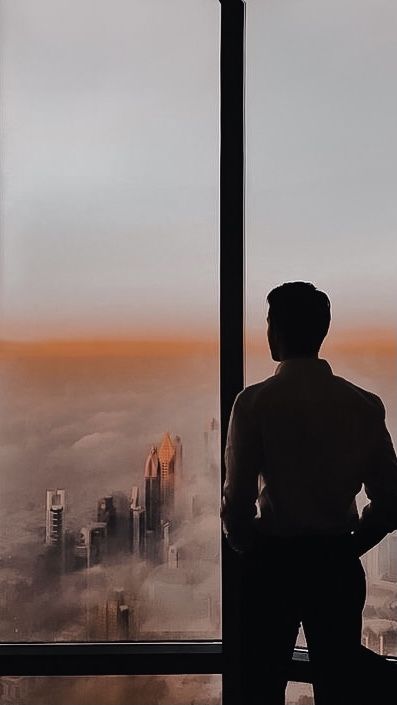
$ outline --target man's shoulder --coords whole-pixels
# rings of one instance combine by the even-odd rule
[[[344,394],[354,403],[360,404],[369,408],[373,408],[375,412],[379,412],[384,413],[384,405],[380,397],[373,392],[361,387],[349,380],[337,375],[333,375],[333,380],[336,387],[338,389]]]
[[[277,388],[277,377],[274,375],[259,382],[248,386],[241,391],[238,395],[236,401],[241,407],[249,408],[256,404],[261,399],[268,397],[273,390]]]

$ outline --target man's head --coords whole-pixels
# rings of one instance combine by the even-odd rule
[[[317,357],[321,345],[328,331],[331,317],[330,310],[330,302],[327,295],[310,283],[296,281],[285,283],[272,290],[266,298],[269,305],[268,318],[268,337],[272,358],[277,361],[291,358],[304,357]]]

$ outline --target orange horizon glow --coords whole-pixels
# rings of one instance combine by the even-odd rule
[[[332,351],[350,353],[358,353],[363,350],[371,351],[376,354],[384,354],[397,355],[397,331],[394,329],[367,328],[358,330],[351,329],[335,335],[324,342],[324,349]]]
[[[122,357],[126,356],[139,357],[143,356],[180,357],[193,354],[216,354],[219,350],[219,341],[215,338],[170,338],[148,339],[108,338],[44,339],[35,341],[20,341],[6,340],[0,341],[0,358],[11,358],[16,356],[39,357],[55,357],[59,356],[74,357]],[[324,350],[356,354],[365,351],[377,354],[397,355],[397,331],[390,328],[367,327],[333,332],[324,344]],[[246,335],[246,351],[252,353],[267,350],[266,336],[254,336]]]
[[[397,330],[392,328],[386,327],[382,328],[376,327],[362,327],[358,328],[340,329],[337,331],[331,331],[329,335],[324,341],[321,353],[334,352],[332,353],[356,354],[367,352],[380,355],[397,355]],[[265,336],[261,337],[247,339],[247,351],[253,352],[263,348],[267,343]]]
[[[11,358],[16,356],[39,357],[120,357],[128,356],[137,357],[147,356],[152,357],[180,357],[195,353],[216,353],[218,349],[218,341],[214,339],[159,339],[155,340],[139,339],[87,338],[89,339],[49,339],[34,341],[0,341],[0,358]]]

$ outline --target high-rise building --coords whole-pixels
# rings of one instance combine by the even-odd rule
[[[110,537],[115,534],[116,526],[116,509],[114,505],[113,496],[109,495],[102,498],[98,501],[97,514],[97,522],[103,522],[107,524],[107,533]]]
[[[105,522],[95,522],[81,529],[79,538],[75,548],[76,567],[81,568],[89,568],[94,565],[100,563],[106,553],[107,533],[107,526]]]
[[[397,582],[397,531],[389,534],[371,551],[377,554],[377,560],[378,574],[375,578],[382,580],[392,582]]]
[[[129,497],[123,492],[118,491],[113,493],[113,504],[116,514],[115,513],[116,519],[114,535],[109,542],[109,551],[113,553],[129,552],[130,532],[130,510],[131,502]]]
[[[175,450],[175,472],[178,483],[180,483],[182,479],[183,475],[183,449],[181,437],[178,435],[176,435],[173,442]]]
[[[75,548],[76,538],[74,533],[70,530],[66,530],[64,537],[64,570],[67,572],[72,572],[75,568]]]
[[[171,522],[167,521],[162,523],[161,532],[162,532],[163,550],[163,561],[165,562],[167,561],[170,545],[170,538]]]
[[[177,435],[173,438],[173,443],[175,450],[174,485],[175,505],[176,514],[179,519],[186,514],[186,498],[183,474],[183,449],[181,437]]]
[[[394,533],[389,534],[389,579],[393,582],[397,582],[397,532],[392,532]]]
[[[125,602],[125,598],[123,589],[115,589],[110,592],[107,601],[96,606],[93,610],[91,617],[90,635],[93,640],[108,641],[122,641],[127,640],[130,636],[130,607]]]
[[[218,421],[213,417],[208,428],[204,433],[205,453],[205,467],[207,473],[216,476],[218,472],[219,466],[220,444],[220,433]]]
[[[158,537],[160,529],[161,511],[160,484],[160,464],[157,449],[153,446],[150,451],[145,464],[145,498],[146,520],[146,527],[148,531],[154,532],[154,535]]]
[[[145,508],[139,505],[139,488],[136,486],[132,487],[130,510],[130,548],[131,552],[140,555],[141,557],[145,556],[145,550],[146,516]]]
[[[173,518],[175,497],[175,466],[176,454],[175,447],[168,432],[164,436],[158,452],[158,456],[160,464],[160,491],[162,514],[162,518],[166,520]]]
[[[160,549],[159,536],[155,534],[155,532],[150,530],[146,530],[145,535],[145,557],[154,563],[158,561]]]
[[[46,525],[45,544],[52,545],[62,546],[65,529],[65,489],[57,489],[55,490],[46,490]]]
[[[124,593],[122,589],[116,589],[111,592],[107,601],[107,639],[111,641],[119,640],[124,638],[128,638],[128,607],[124,603]]]
[[[376,575],[371,577],[377,579],[386,580],[389,573],[389,540],[388,542],[389,534],[383,540],[372,549],[373,553],[375,554]]]

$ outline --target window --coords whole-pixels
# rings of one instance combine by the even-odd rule
[[[2,311],[1,383],[4,402],[1,426],[4,471],[2,483],[1,641],[56,642],[218,639],[220,635],[219,507],[218,292],[218,235],[219,7],[214,1],[127,2],[40,0],[34,4],[3,1],[1,5],[3,33],[2,76],[5,123],[3,144]]]
[[[0,1],[3,25],[2,86],[5,110],[2,244],[1,364],[3,451],[6,460],[4,504],[7,513],[11,499],[16,504],[12,522],[3,523],[5,544],[30,537],[20,562],[11,551],[4,554],[0,609],[29,591],[17,574],[34,556],[31,538],[35,531],[46,556],[59,566],[59,543],[83,564],[70,571],[88,579],[79,594],[106,596],[96,605],[107,643],[2,645],[2,698],[25,698],[35,682],[43,705],[54,684],[50,673],[75,688],[79,674],[87,683],[86,693],[105,699],[113,687],[135,689],[140,702],[162,683],[161,704],[205,696],[207,702],[219,702],[219,672],[224,671],[224,703],[240,702],[233,678],[239,667],[228,650],[233,629],[228,591],[223,602],[226,665],[223,669],[219,642],[208,639],[177,643],[192,636],[191,614],[173,630],[172,641],[163,641],[168,630],[159,628],[165,604],[154,599],[144,614],[152,623],[146,634],[153,642],[121,643],[139,611],[124,584],[112,582],[104,595],[103,573],[111,574],[111,527],[124,516],[124,535],[114,536],[115,552],[140,565],[157,560],[147,549],[164,548],[178,524],[163,521],[161,543],[152,541],[147,522],[158,522],[158,515],[146,497],[160,497],[162,507],[172,504],[178,488],[167,480],[180,462],[182,444],[183,472],[197,462],[214,471],[213,453],[224,434],[232,400],[243,384],[243,352],[243,2],[222,0],[222,100],[220,312],[220,341],[222,414],[217,413],[217,186],[218,38],[218,3],[214,0],[123,2],[52,3],[39,0],[33,11],[27,2]],[[264,367],[258,363],[259,313],[265,269],[254,269],[253,206],[259,207],[264,192],[251,186],[261,182],[260,148],[255,161],[248,164],[247,221],[248,294],[253,306],[247,313],[247,382],[263,375]],[[248,0],[248,109],[259,72],[268,80],[260,54],[266,32],[268,44],[282,12],[297,12],[290,2],[283,8]],[[71,494],[62,478],[76,475],[75,462],[67,463],[61,453],[51,457],[53,474],[36,498],[41,452],[37,442],[37,427],[52,435],[52,443],[80,443],[79,456],[95,451],[95,465],[86,461],[84,480]],[[52,618],[58,605],[42,600],[52,631],[29,631],[30,638],[98,638],[90,632],[91,600],[86,600],[79,634]],[[189,496],[190,528],[208,511],[207,493],[200,488]],[[210,629],[219,637],[218,585],[205,581],[200,597],[212,590]],[[140,454],[130,461],[128,482],[115,488],[126,467],[120,453],[131,452],[131,428]],[[133,387],[156,422],[150,430],[128,395]],[[299,650],[290,676],[296,681],[308,678],[306,654]],[[70,408],[78,419],[94,416],[101,428],[89,427],[76,439]],[[289,689],[290,702],[310,703],[310,689],[294,684]],[[68,401],[61,428],[53,427],[52,412],[61,399]],[[208,601],[192,598],[201,627],[208,616]],[[14,640],[19,641],[29,628],[15,611]],[[39,575],[54,575],[59,587],[65,576],[62,571],[49,572],[46,560],[39,562]],[[182,555],[170,540],[171,572],[179,569]],[[247,119],[249,160],[253,154],[253,110]],[[256,111],[261,137],[272,111]],[[46,237],[50,247],[37,248],[33,232]],[[163,378],[148,394],[147,382],[156,372]],[[122,399],[121,408],[102,409],[102,401],[113,403],[115,397]],[[130,328],[146,333],[139,341],[128,336]],[[252,32],[255,22],[263,40],[255,45]],[[104,345],[103,321],[108,323],[111,339]],[[230,578],[230,564],[225,554],[224,583]],[[162,49],[160,61],[151,50],[159,41]],[[151,472],[157,466],[163,474],[163,485]],[[43,593],[58,595],[56,588],[44,584]],[[8,419],[5,404],[9,403],[17,417]],[[203,555],[195,542],[202,564],[215,558]],[[104,382],[109,391],[101,401],[99,391]],[[90,237],[83,242],[81,231],[89,225]],[[174,414],[176,398],[183,395],[183,404]],[[23,457],[14,441],[23,437]],[[142,249],[131,247],[131,231]],[[69,601],[74,609],[81,612],[81,601]],[[112,487],[100,486],[111,473]],[[183,329],[185,336],[176,343],[175,334]],[[181,237],[185,227],[195,240]],[[150,447],[157,444],[158,465]],[[35,613],[21,600],[22,611]],[[149,602],[157,590],[148,586]],[[40,336],[51,342],[40,348]],[[124,444],[116,436],[121,425]],[[31,405],[44,394],[44,403]]]
[[[312,281],[330,295],[334,318],[322,355],[329,359],[335,372],[380,395],[387,409],[387,423],[395,442],[397,417],[396,394],[396,340],[395,305],[397,290],[395,273],[397,217],[394,194],[397,145],[394,126],[397,112],[394,85],[396,8],[388,2],[330,2],[319,5],[311,0],[284,3],[249,0],[247,7],[247,378],[249,384],[274,372],[265,340],[264,295],[280,282],[298,279]],[[397,578],[395,560],[396,534],[391,534],[364,559],[369,587],[365,613],[364,639],[368,646],[386,655],[397,655]],[[361,508],[366,499],[359,497]]]

